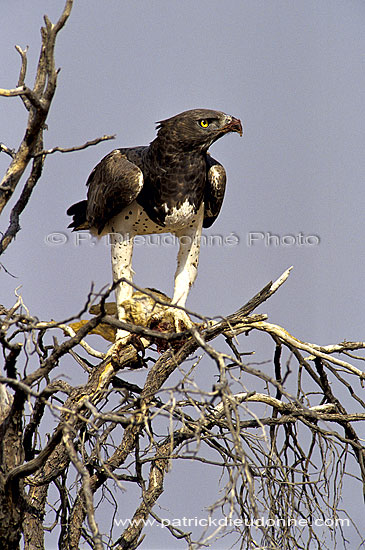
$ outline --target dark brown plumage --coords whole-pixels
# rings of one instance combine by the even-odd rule
[[[239,120],[217,111],[202,109],[193,109],[159,122],[157,138],[148,146],[116,149],[101,160],[91,173],[87,181],[88,191],[87,201],[82,201],[71,206],[66,213],[74,217],[70,226],[75,230],[87,228],[95,229],[99,235],[111,219],[136,200],[154,223],[169,230],[166,220],[174,208],[179,209],[186,200],[191,205],[196,214],[204,198],[205,210],[203,227],[212,225],[219,213],[223,201],[226,179],[225,171],[221,164],[210,156],[207,151],[211,144],[228,132],[239,132],[242,136],[242,127]]]

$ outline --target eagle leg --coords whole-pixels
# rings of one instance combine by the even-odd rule
[[[122,303],[126,300],[130,299],[133,293],[133,288],[131,284],[133,277],[132,263],[133,245],[133,239],[134,235],[124,235],[117,233],[111,234],[111,255],[113,278],[113,282],[123,279],[115,288],[117,311],[117,316],[120,321],[125,321],[126,317],[126,313]],[[125,345],[131,334],[127,331],[118,328],[116,336],[116,343]]]
[[[202,228],[204,209],[203,204],[197,215],[197,218],[192,226],[187,227],[180,231],[175,233],[179,239],[180,245],[177,260],[177,269],[175,275],[174,295],[171,303],[184,308],[189,291],[195,280],[197,275]],[[186,312],[180,309],[173,309],[175,329],[178,332],[192,326],[192,322]]]

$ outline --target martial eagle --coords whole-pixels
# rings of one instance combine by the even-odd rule
[[[72,205],[66,213],[74,218],[69,226],[76,230],[89,229],[91,233],[100,237],[112,233],[111,251],[114,282],[122,278],[132,282],[132,264],[133,238],[137,235],[171,232],[180,239],[172,304],[184,307],[191,286],[196,278],[202,227],[209,228],[218,216],[222,205],[226,183],[226,175],[224,167],[208,153],[209,147],[222,136],[230,132],[238,132],[242,137],[242,126],[240,120],[222,112],[205,109],[193,109],[159,122],[157,136],[148,146],[115,149],[101,160],[91,173],[87,181],[87,199]],[[121,282],[116,288],[117,313],[120,320],[126,318],[122,303],[131,297],[133,289],[129,283]],[[177,331],[192,324],[182,309],[174,309],[175,324]],[[117,334],[117,340],[126,341],[129,334],[120,330]]]

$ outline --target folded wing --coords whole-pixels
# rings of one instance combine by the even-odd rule
[[[204,216],[203,227],[208,228],[213,224],[219,214],[223,202],[226,184],[226,173],[224,168],[221,164],[208,154],[207,155],[207,183],[204,198]]]
[[[87,221],[91,227],[95,227],[100,235],[107,222],[135,200],[143,186],[143,174],[140,168],[135,164],[127,159],[127,155],[119,150],[115,150],[108,155],[94,168],[87,181],[88,193],[86,216]]]

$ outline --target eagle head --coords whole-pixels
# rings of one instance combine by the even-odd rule
[[[157,127],[158,131],[157,140],[164,141],[167,146],[175,146],[182,150],[196,149],[206,151],[214,142],[225,134],[231,132],[238,132],[242,137],[243,131],[240,120],[232,116],[219,111],[206,109],[192,109],[181,113],[172,117],[158,122]]]

